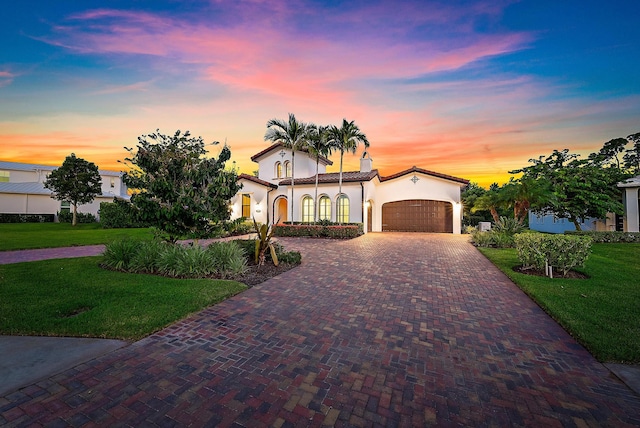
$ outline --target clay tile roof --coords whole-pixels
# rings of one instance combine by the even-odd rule
[[[469,180],[464,179],[452,176],[431,171],[420,168],[413,166],[412,168],[396,173],[392,175],[380,178],[380,182],[391,180],[408,174],[415,173],[420,173],[451,181],[457,182],[465,185],[469,183]]]
[[[254,176],[247,174],[243,173],[238,176],[238,180],[243,179],[262,185],[266,187],[277,188],[278,186],[274,184],[260,179]]]
[[[358,182],[369,181],[378,175],[378,170],[376,169],[369,172],[361,172],[357,171],[351,172],[343,172],[342,179],[343,183],[350,182]],[[318,183],[338,183],[340,174],[338,173],[326,173],[318,175]],[[315,184],[315,174],[314,176],[303,178],[295,178],[295,184]],[[279,182],[279,185],[291,185],[291,179],[289,178]]]
[[[254,162],[258,162],[259,158],[276,149],[283,147],[283,143],[275,143],[258,153],[252,156],[251,159]],[[323,156],[320,157],[321,162],[325,163],[327,165],[333,165],[333,162],[327,158]],[[304,152],[308,152],[308,150],[298,150]]]

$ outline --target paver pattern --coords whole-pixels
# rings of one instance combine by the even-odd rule
[[[395,234],[371,234],[349,241],[281,239],[287,249],[299,249],[304,256],[302,265],[228,300],[192,316],[138,342],[0,399],[0,424],[12,426],[298,426],[630,426],[640,425],[640,399],[596,360],[476,250],[461,235]]]

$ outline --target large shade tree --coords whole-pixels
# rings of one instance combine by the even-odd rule
[[[137,149],[126,148],[132,155],[124,160],[133,167],[125,174],[122,180],[134,191],[132,202],[142,220],[153,225],[163,232],[168,241],[173,242],[182,237],[190,236],[197,237],[206,236],[219,222],[230,219],[229,205],[231,198],[242,188],[237,182],[237,175],[234,169],[228,170],[224,168],[231,155],[230,149],[225,145],[217,158],[204,156],[207,152],[202,137],[191,137],[189,130],[182,134],[179,130],[173,135],[165,135],[158,132],[138,137]]]
[[[44,182],[45,188],[51,189],[54,193],[50,196],[57,200],[69,202],[73,206],[72,221],[74,227],[77,223],[77,205],[91,203],[97,196],[101,194],[101,178],[97,166],[93,163],[78,157],[73,153],[66,157],[61,167],[53,170]]]
[[[267,122],[267,130],[264,137],[264,141],[270,141],[274,143],[281,143],[283,146],[291,151],[291,217],[293,222],[294,204],[294,199],[295,163],[295,152],[299,150],[306,150],[309,136],[307,131],[308,125],[296,119],[294,114],[289,113],[288,117],[288,121],[277,119],[272,119]]]
[[[620,196],[620,191],[615,185],[627,175],[617,167],[610,156],[594,154],[587,159],[580,159],[578,154],[570,154],[568,149],[560,151],[556,150],[548,156],[530,160],[532,165],[509,173],[523,173],[521,180],[529,180],[538,182],[540,186],[546,188],[549,195],[530,205],[534,212],[553,214],[560,218],[566,218],[575,225],[576,230],[581,230],[580,221],[589,218],[605,218],[609,212],[622,213],[623,208]],[[612,152],[607,148],[608,153]]]
[[[311,154],[315,157],[316,163],[314,207],[314,221],[318,222],[318,189],[319,167],[319,162],[321,157],[328,157],[331,153],[332,147],[328,139],[329,126],[319,126],[311,123],[308,128],[308,139],[307,146]]]
[[[365,148],[369,148],[369,142],[366,136],[353,121],[348,121],[344,118],[340,128],[334,125],[329,128],[329,143],[334,149],[340,152],[339,188],[338,205],[336,212],[340,220],[340,199],[342,195],[343,156],[345,152],[356,153],[358,147],[360,143],[364,144]]]

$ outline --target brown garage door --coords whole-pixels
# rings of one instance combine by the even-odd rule
[[[453,208],[451,203],[441,201],[425,200],[406,200],[386,203],[382,207],[382,231],[421,232],[453,233]]]

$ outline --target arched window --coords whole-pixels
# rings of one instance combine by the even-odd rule
[[[276,162],[275,168],[276,172],[276,177],[278,178],[282,178],[282,165],[280,162]]]
[[[304,196],[302,203],[302,222],[314,222],[314,203],[313,199],[309,196]]]
[[[349,223],[349,200],[347,196],[343,194],[343,195],[339,196],[336,203],[337,205],[337,214],[336,221],[342,223]]]
[[[291,163],[289,161],[285,161],[284,165],[285,167],[285,177],[291,177],[292,175],[291,167]]]
[[[331,220],[331,202],[329,197],[325,195],[320,197],[319,202],[319,220]]]

